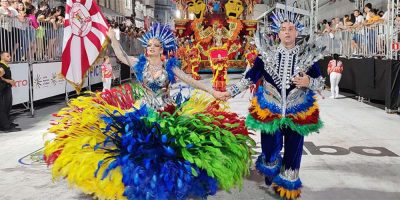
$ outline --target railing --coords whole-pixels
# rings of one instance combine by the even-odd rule
[[[0,17],[0,48],[1,50],[10,52],[12,59],[12,63],[19,63],[26,62],[31,63],[60,61],[62,53],[63,31],[63,25],[49,22],[41,22],[39,28],[36,29],[29,25],[28,20],[20,20],[16,18]],[[122,32],[120,41],[125,51],[130,55],[138,55],[143,53],[143,48],[138,40]]]
[[[360,56],[365,57],[383,57],[388,58],[389,52],[392,51],[390,44],[388,40],[388,33],[390,26],[387,24],[377,24],[369,26],[364,26],[357,28],[337,31],[329,33],[322,34],[316,35],[323,44],[327,46],[326,52],[329,54],[337,54],[348,57]]]

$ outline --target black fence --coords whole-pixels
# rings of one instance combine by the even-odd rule
[[[386,109],[391,110],[397,110],[400,106],[400,60],[382,60],[369,58],[361,59],[346,59],[342,58],[344,69],[339,86],[341,89],[345,89],[352,92],[361,97],[376,100],[384,101]],[[326,79],[326,85],[330,84],[328,75],[327,74],[327,65],[331,57],[327,57],[319,62],[321,71],[321,72]]]

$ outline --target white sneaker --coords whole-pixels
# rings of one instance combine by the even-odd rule
[[[334,99],[335,97],[334,96],[330,96],[329,98]]]

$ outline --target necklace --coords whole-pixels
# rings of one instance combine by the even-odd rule
[[[155,79],[159,77],[162,73],[163,68],[162,64],[161,66],[159,65],[153,65],[149,63],[148,66],[148,71],[153,79]]]

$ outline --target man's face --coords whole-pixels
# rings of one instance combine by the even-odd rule
[[[295,44],[295,40],[298,34],[297,30],[296,29],[294,24],[290,22],[284,22],[281,24],[281,28],[279,33],[278,34],[279,37],[281,41],[284,45],[285,46],[291,46]]]
[[[9,8],[9,4],[8,0],[1,0],[1,5],[0,3],[1,7],[7,8],[8,6]]]
[[[203,0],[188,0],[187,3],[189,13],[193,13],[196,19],[202,19],[204,18],[204,14],[206,10],[206,5]]]
[[[11,61],[11,57],[9,53],[5,52],[7,53],[3,53],[1,56],[1,60],[6,62],[10,62]]]
[[[244,9],[243,4],[241,0],[227,0],[229,1],[225,4],[225,8],[226,16],[231,19],[235,19],[239,18],[241,14],[242,14]]]

